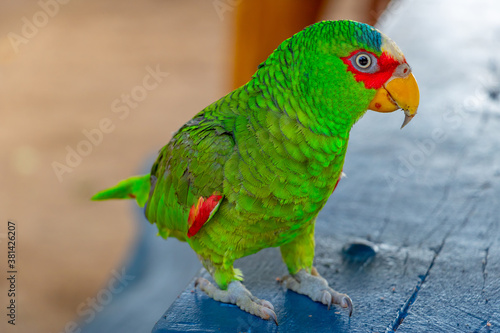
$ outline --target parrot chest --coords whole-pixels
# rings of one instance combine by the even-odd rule
[[[332,193],[338,181],[342,171],[347,145],[347,141],[336,137],[328,138],[324,136],[309,137],[299,136],[294,140],[283,137],[279,139],[270,135],[261,138],[258,133],[254,135],[255,141],[248,140],[234,152],[228,162],[233,174],[225,177],[224,189],[229,202],[233,203],[236,211],[245,214],[255,215],[264,220],[275,220],[277,224],[287,228],[292,228],[301,223],[309,221],[313,217],[317,215]]]
[[[345,150],[343,149],[337,153],[333,153],[330,159],[325,157],[322,166],[316,158],[296,160],[292,158],[285,159],[281,161],[267,157],[254,155],[250,161],[241,158],[245,153],[234,154],[234,163],[241,171],[234,184],[227,186],[229,194],[226,194],[227,202],[221,207],[220,218],[225,221],[221,223],[224,229],[216,232],[226,232],[238,245],[242,250],[241,255],[247,255],[268,247],[280,246],[291,241],[312,223],[334,190],[342,171]],[[257,159],[258,165],[254,164]]]

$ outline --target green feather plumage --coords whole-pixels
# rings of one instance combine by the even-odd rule
[[[310,271],[314,254],[314,220],[331,194],[341,174],[351,126],[363,115],[375,93],[375,89],[366,89],[362,82],[356,82],[341,59],[360,47],[380,55],[381,33],[366,25],[349,21],[320,22],[307,28],[282,43],[259,68],[249,82],[205,108],[179,130],[162,150],[151,171],[151,188],[145,210],[147,219],[156,224],[162,237],[174,236],[189,243],[222,289],[232,280],[241,279],[241,274],[232,267],[234,260],[268,247],[282,246],[283,258],[292,274],[303,268]],[[189,211],[201,195],[206,198],[214,194],[223,195],[223,200],[216,214],[191,238],[187,237]],[[121,185],[96,195],[93,199],[124,198],[128,196],[125,190],[139,191],[138,201],[144,202],[145,177],[132,178]]]
[[[115,186],[97,193],[90,199],[96,201],[112,199],[136,199],[137,203],[140,207],[143,207],[148,199],[150,188],[150,175],[135,176],[127,179],[120,182]]]

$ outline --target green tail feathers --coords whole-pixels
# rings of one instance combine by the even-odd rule
[[[91,199],[95,201],[113,199],[135,199],[140,207],[144,207],[145,204],[148,199],[150,188],[150,176],[148,173],[147,175],[135,176],[119,182],[116,186],[106,189],[95,194]]]

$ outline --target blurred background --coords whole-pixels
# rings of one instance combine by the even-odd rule
[[[109,1],[103,0],[43,0],[39,1],[9,0],[0,4],[0,230],[2,278],[0,282],[0,303],[3,310],[8,303],[5,273],[7,220],[15,221],[17,228],[17,318],[15,328],[7,324],[2,310],[1,331],[38,332],[102,331],[139,332],[150,331],[156,321],[201,266],[188,246],[171,239],[167,242],[155,236],[155,228],[147,223],[132,202],[92,202],[88,199],[96,192],[134,174],[147,173],[158,151],[170,138],[172,133],[201,109],[248,80],[256,68],[279,43],[307,25],[322,19],[348,18],[374,24],[382,17],[389,0],[330,1],[184,0]],[[388,5],[397,8],[399,1],[394,0]]]

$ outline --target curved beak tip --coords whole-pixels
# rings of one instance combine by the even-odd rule
[[[405,110],[405,117],[402,125],[400,129],[402,129],[412,120],[415,115],[415,114],[412,115],[408,114]]]

